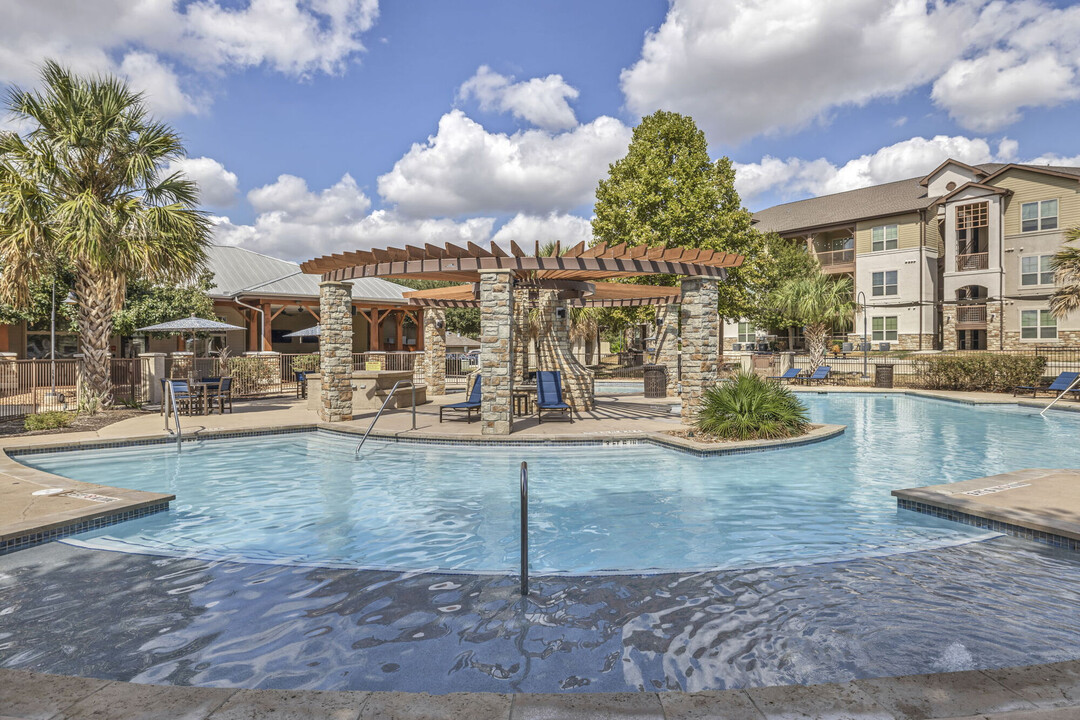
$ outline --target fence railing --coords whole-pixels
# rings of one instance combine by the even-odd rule
[[[971,271],[988,269],[988,264],[989,252],[979,253],[961,254],[957,255],[957,271]]]
[[[987,305],[957,305],[957,324],[985,324],[987,320]]]
[[[854,249],[842,249],[840,250],[816,252],[815,254],[821,266],[826,267],[835,265],[850,264],[854,262],[855,258],[855,253]]]

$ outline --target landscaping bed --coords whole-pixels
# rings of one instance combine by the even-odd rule
[[[7,418],[0,420],[0,437],[7,436],[25,436],[48,435],[78,432],[93,432],[112,424],[133,417],[150,414],[150,411],[127,408],[118,408],[101,411],[93,415],[86,414],[73,416],[70,425],[47,430],[27,431],[24,424],[26,419],[22,417]]]

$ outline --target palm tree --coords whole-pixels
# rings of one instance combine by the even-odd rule
[[[792,321],[802,324],[810,356],[811,370],[816,369],[824,360],[827,339],[831,328],[849,320],[855,308],[852,282],[849,277],[836,278],[825,274],[817,274],[809,277],[789,280],[777,290],[774,302],[781,313]]]
[[[1080,308],[1080,248],[1074,247],[1064,247],[1055,254],[1052,261],[1052,267],[1055,272],[1055,280],[1058,288],[1050,299],[1050,309],[1056,318],[1061,319],[1070,313]],[[1074,227],[1065,232],[1066,242],[1073,242],[1080,239],[1080,227]]]
[[[0,298],[20,307],[28,303],[31,283],[48,276],[57,257],[66,260],[75,270],[74,292],[77,300],[80,350],[84,356],[86,398],[105,404],[111,401],[109,345],[114,313],[122,306],[127,280],[136,278],[152,282],[181,282],[193,277],[205,261],[211,226],[204,214],[196,209],[198,187],[179,173],[165,174],[162,167],[186,154],[176,131],[149,117],[141,94],[131,90],[122,80],[107,76],[81,77],[49,60],[41,70],[42,91],[10,90],[6,109],[33,128],[25,136],[0,132]]]

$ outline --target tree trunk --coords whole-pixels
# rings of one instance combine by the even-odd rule
[[[120,307],[124,293],[124,278],[116,273],[79,265],[76,269],[74,290],[78,304],[79,348],[83,356],[83,366],[84,394],[80,401],[83,406],[102,407],[111,404],[113,397],[111,382],[111,366],[109,342],[112,334],[113,313]]]
[[[811,372],[815,371],[824,361],[826,350],[826,345],[829,329],[828,325],[823,323],[816,323],[805,326],[804,335],[809,353],[810,369]]]

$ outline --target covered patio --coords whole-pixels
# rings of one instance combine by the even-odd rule
[[[508,435],[514,430],[513,403],[515,383],[521,383],[520,340],[514,333],[523,310],[533,314],[542,330],[537,367],[560,372],[564,398],[577,416],[595,409],[592,374],[568,353],[571,305],[659,305],[656,362],[667,366],[672,377],[681,357],[680,405],[684,423],[695,416],[704,389],[715,381],[719,351],[718,283],[727,280],[727,269],[742,264],[742,256],[708,250],[599,244],[588,248],[583,242],[564,251],[557,242],[549,254],[542,255],[538,246],[529,254],[512,242],[509,251],[493,243],[488,250],[471,243],[464,248],[453,245],[377,249],[336,254],[307,261],[301,267],[305,273],[320,274],[320,321],[321,386],[317,411],[326,423],[353,419],[353,373],[350,359],[349,282],[369,278],[415,278],[465,283],[459,286],[407,293],[411,305],[430,308],[424,315],[426,393],[437,397],[445,392],[445,321],[440,307],[471,304],[480,308],[481,322],[479,374],[482,380],[480,431],[483,435]],[[682,278],[678,288],[605,282],[611,279],[673,274]]]

